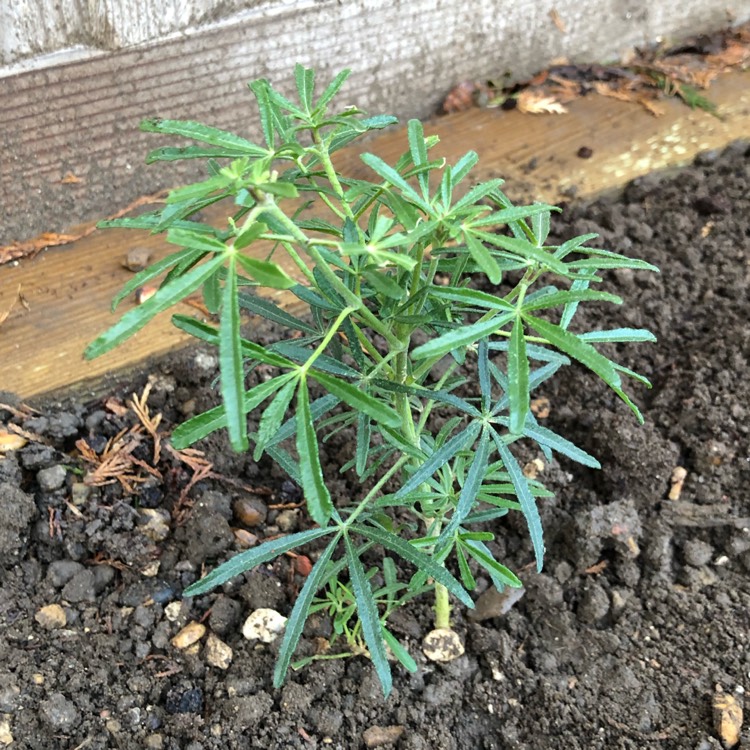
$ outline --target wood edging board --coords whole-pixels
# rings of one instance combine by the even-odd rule
[[[635,105],[601,97],[589,97],[572,102],[567,115],[536,116],[497,110],[471,110],[426,122],[426,133],[438,133],[442,139],[435,152],[453,162],[471,148],[481,156],[474,179],[506,178],[508,194],[517,199],[557,202],[572,195],[589,197],[617,188],[643,174],[688,163],[698,152],[719,148],[750,133],[750,72],[735,72],[720,77],[708,94],[719,107],[721,119],[671,100],[666,102],[666,115],[656,119]],[[0,327],[0,388],[27,399],[85,383],[88,388],[107,375],[129,369],[185,344],[187,337],[171,327],[169,311],[161,315],[117,350],[91,362],[83,361],[82,352],[89,342],[118,319],[109,310],[112,297],[132,276],[121,264],[129,249],[135,246],[149,247],[157,258],[168,250],[161,238],[134,231],[98,230],[73,244],[44,251],[35,257],[0,267],[0,314],[14,307]],[[365,149],[391,161],[406,149],[405,131],[397,130],[378,135],[359,149],[349,149],[338,159],[338,168],[354,177],[367,174],[358,154]],[[587,160],[576,156],[581,146],[592,150]],[[288,295],[278,294],[277,302],[289,304]],[[121,304],[120,314],[134,303],[129,300]],[[19,288],[26,305],[16,302]]]

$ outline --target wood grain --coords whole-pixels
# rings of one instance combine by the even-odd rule
[[[720,105],[723,120],[669,101],[665,117],[654,118],[635,106],[594,96],[571,104],[569,116],[533,116],[495,110],[473,110],[428,122],[425,130],[441,134],[438,152],[453,162],[471,147],[481,155],[475,178],[508,177],[508,192],[518,197],[555,201],[575,190],[580,197],[623,186],[626,181],[650,171],[686,163],[699,151],[720,147],[750,132],[750,73],[738,73],[722,77],[712,89],[709,96]],[[73,245],[49,250],[14,267],[0,267],[0,314],[11,306],[19,285],[30,309],[17,304],[1,327],[0,388],[15,391],[25,398],[97,378],[125,367],[131,367],[186,341],[169,323],[168,314],[153,322],[120,349],[91,363],[82,361],[83,348],[117,318],[109,313],[109,301],[130,276],[120,262],[132,245],[149,246],[157,256],[166,250],[160,239],[141,233],[112,230],[98,231]],[[364,147],[390,161],[406,149],[405,132],[395,130],[366,143]],[[348,174],[363,176],[368,172],[353,149],[341,156],[338,167]],[[591,158],[583,160],[575,155],[583,145],[593,151]]]

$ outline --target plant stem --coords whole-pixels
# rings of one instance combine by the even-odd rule
[[[435,618],[434,622],[437,629],[450,629],[450,614],[451,608],[448,590],[441,584],[435,582],[435,604],[434,608],[435,612]]]

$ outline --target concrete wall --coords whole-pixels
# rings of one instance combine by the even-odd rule
[[[344,97],[371,112],[424,117],[434,112],[449,89],[463,79],[498,78],[507,72],[521,80],[562,56],[578,61],[606,61],[659,37],[676,38],[727,25],[727,0],[684,0],[677,13],[671,0],[371,0],[0,0],[0,91],[0,244],[98,217],[140,195],[184,179],[187,174],[143,166],[143,153],[161,143],[137,130],[139,120],[148,116],[197,119],[255,137],[254,114],[245,82],[263,75],[290,89],[292,65],[298,61],[318,68],[322,80],[344,66],[354,69]],[[734,0],[733,11],[738,22],[750,18],[750,0]],[[79,184],[61,181],[68,171],[83,180]],[[554,9],[565,27],[561,32],[549,15]]]

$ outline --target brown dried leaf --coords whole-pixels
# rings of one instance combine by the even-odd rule
[[[724,50],[716,54],[707,56],[706,61],[711,67],[728,68],[740,66],[750,61],[750,47],[742,42],[730,40]]]
[[[28,441],[22,436],[0,429],[0,454],[20,449],[26,445]]]
[[[731,750],[739,745],[743,720],[743,707],[733,694],[718,691],[714,698],[713,705],[715,727],[724,748]]]
[[[61,184],[78,184],[84,182],[84,180],[78,177],[74,174],[72,172],[68,171],[65,175],[60,181]]]
[[[537,91],[526,89],[519,94],[517,98],[517,106],[520,112],[531,114],[567,114],[567,108],[553,96],[545,92]]]
[[[554,24],[558,31],[563,34],[567,33],[567,28],[564,22],[560,16],[557,10],[553,8],[549,12],[549,16]]]

